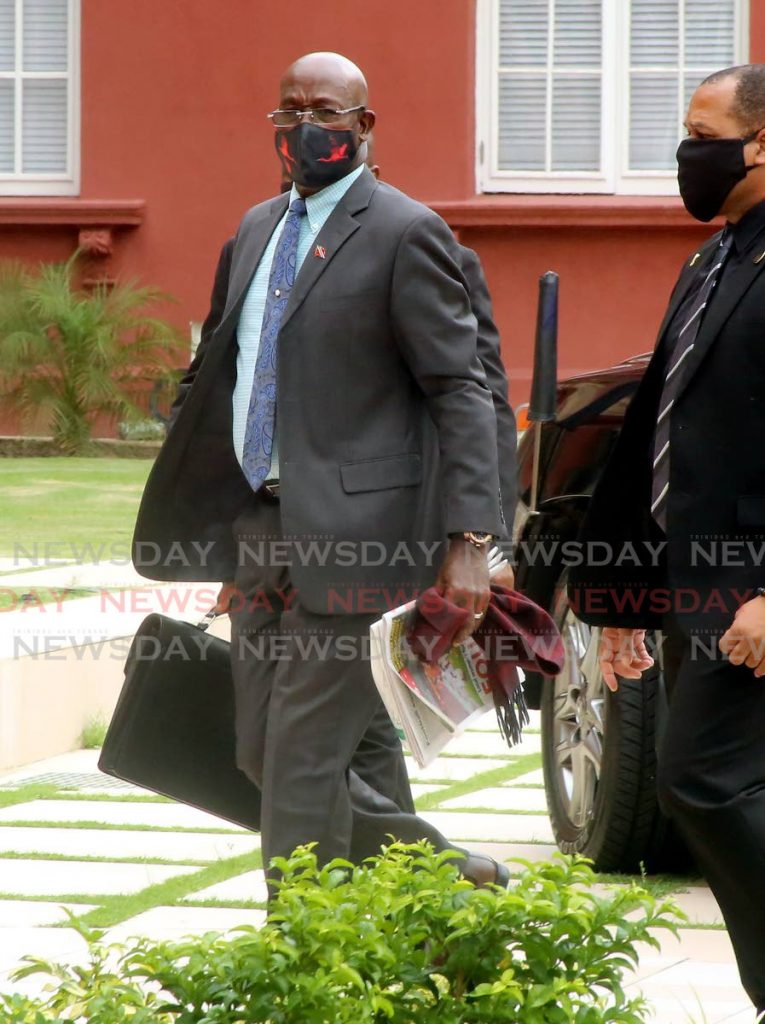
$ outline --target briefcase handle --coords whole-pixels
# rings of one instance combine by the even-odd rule
[[[224,613],[215,611],[215,608],[211,608],[196,625],[200,630],[206,631],[215,619]]]

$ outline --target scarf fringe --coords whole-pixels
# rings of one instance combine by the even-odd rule
[[[519,743],[522,738],[522,727],[529,724],[530,719],[524,691],[520,680],[516,678],[516,683],[509,695],[503,687],[497,686],[492,687],[493,696],[498,724],[501,732],[510,747]]]

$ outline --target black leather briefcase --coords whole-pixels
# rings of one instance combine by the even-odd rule
[[[197,626],[154,613],[144,619],[133,641],[125,665],[125,681],[108,730],[98,764],[102,772],[191,805],[252,830],[260,830],[260,791],[235,765],[234,691],[229,658],[229,643],[204,631],[211,618]]]

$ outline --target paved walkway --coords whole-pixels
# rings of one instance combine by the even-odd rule
[[[139,912],[109,929],[106,937],[117,940],[140,934],[160,939],[262,921],[265,890],[258,857],[259,837],[183,805],[148,799],[149,794],[98,774],[96,751],[80,751],[28,766],[0,777],[0,794],[17,793],[19,801],[0,810],[0,986],[12,988],[8,975],[21,956],[28,953],[50,958],[77,957],[85,943],[66,923],[65,908],[81,915],[96,907],[110,907],[120,894],[141,894]],[[416,798],[429,806],[421,813],[450,836],[501,858],[542,858],[554,853],[538,763],[539,735],[530,729],[522,746],[509,753],[489,716],[478,727],[462,736],[431,766],[423,771],[410,764]],[[730,945],[715,902],[707,888],[699,885],[677,894],[676,899],[691,919],[678,941],[660,932],[661,952],[647,949],[629,986],[642,990],[655,1006],[657,1024],[751,1022],[754,1015],[739,984]],[[213,885],[206,884],[202,873],[215,864],[222,878]],[[474,782],[471,792],[453,797],[455,783]],[[45,786],[42,798],[22,787]],[[491,785],[481,785],[486,772]]]
[[[162,800],[97,772],[97,752],[79,750],[0,776],[0,987],[10,989],[9,973],[25,953],[48,958],[77,957],[85,943],[67,923],[66,909],[81,915],[100,907],[114,914],[116,901],[124,894],[136,894],[137,912],[108,929],[107,938],[116,940],[139,934],[161,939],[263,921],[265,892],[259,854],[259,837],[191,808]],[[547,815],[540,767],[538,723],[535,718],[521,746],[509,753],[490,714],[477,727],[452,743],[446,752],[424,771],[409,763],[414,792],[424,816],[451,838],[500,858],[546,858],[556,851]],[[646,948],[630,986],[641,990],[654,1005],[656,1024],[749,1024],[755,1017],[738,979],[730,943],[715,902],[706,886],[698,885],[676,892],[675,899],[690,918],[679,939],[660,931],[661,951]],[[4,587],[91,587],[100,595],[66,603],[53,616],[37,615],[33,633],[86,623],[88,632],[110,637],[130,633],[148,610],[160,610],[197,620],[210,604],[212,592],[147,586],[128,566],[66,564],[42,567],[0,561],[0,584]],[[4,614],[0,639],[0,658],[15,633],[30,628],[29,613],[19,610]],[[103,595],[127,587],[141,587],[128,593],[134,604],[116,609]],[[192,598],[181,606],[162,604],[168,596]]]

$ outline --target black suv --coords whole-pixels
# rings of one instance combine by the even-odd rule
[[[656,665],[638,681],[622,680],[616,694],[606,688],[597,662],[598,632],[577,619],[566,600],[566,568],[583,555],[576,541],[579,526],[597,480],[621,428],[625,409],[645,370],[651,354],[643,354],[611,368],[567,379],[557,385],[556,418],[540,425],[536,512],[530,512],[534,429],[527,430],[519,443],[519,504],[515,522],[516,586],[552,613],[563,635],[567,659],[563,672],[553,680],[527,674],[525,688],[529,707],[541,710],[543,764],[548,807],[558,846],[566,853],[580,852],[593,859],[597,869],[605,871],[634,871],[642,864],[648,870],[670,870],[686,866],[687,854],[656,804],[656,748],[666,710],[659,637],[648,637],[655,646]]]

